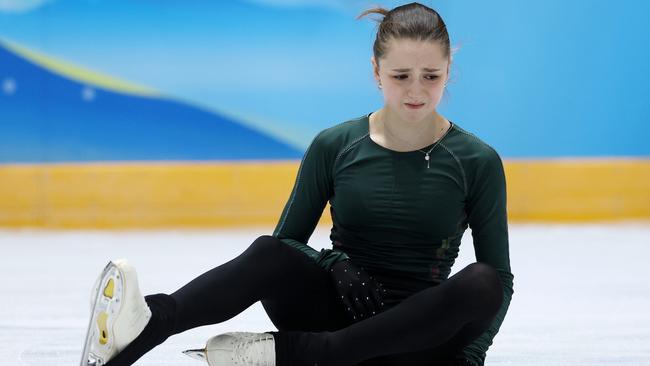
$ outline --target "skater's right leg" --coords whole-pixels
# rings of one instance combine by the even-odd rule
[[[204,325],[220,323],[237,315],[261,299],[267,312],[273,311],[274,304],[282,303],[282,313],[286,314],[288,305],[295,311],[291,313],[297,327],[323,329],[331,324],[327,319],[331,314],[330,310],[336,298],[327,273],[310,258],[298,250],[271,236],[260,236],[244,252],[235,258],[199,276],[172,294],[178,307],[175,333],[179,333],[188,329]],[[339,318],[344,319],[344,314],[341,310]],[[285,321],[280,320],[283,324],[275,324],[284,327]],[[271,320],[276,322],[275,316],[271,316]]]
[[[162,294],[150,295],[145,298],[152,312],[152,318],[141,334],[105,366],[116,366],[131,365],[143,355],[170,336],[195,327],[223,322],[237,315],[258,301],[263,300],[268,312],[273,303],[273,299],[291,297],[296,298],[298,308],[302,307],[300,301],[306,301],[310,304],[322,304],[322,308],[316,308],[316,314],[305,314],[296,318],[302,318],[307,328],[316,331],[325,319],[335,297],[329,293],[332,289],[324,278],[327,274],[301,252],[270,236],[260,236],[243,253],[231,260],[200,275],[170,295]],[[345,321],[340,311],[340,327],[346,326]],[[331,321],[326,328],[333,330]],[[318,284],[327,284],[325,289]]]

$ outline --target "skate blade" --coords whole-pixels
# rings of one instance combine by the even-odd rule
[[[107,306],[106,302],[112,301],[116,290],[116,285],[115,280],[121,281],[121,277],[114,262],[110,260],[101,273],[99,285],[94,295],[95,299],[93,307],[91,311],[89,324],[87,330],[84,345],[80,362],[80,366],[97,366],[105,364],[101,358],[95,355],[91,351],[91,344],[93,336],[97,332],[99,344],[103,347],[109,343],[108,332],[109,325],[108,320]],[[122,287],[120,283],[120,292]],[[106,280],[110,275],[110,279]]]
[[[186,350],[182,352],[184,354],[192,358],[202,361],[207,362],[206,349],[189,349],[191,350]]]

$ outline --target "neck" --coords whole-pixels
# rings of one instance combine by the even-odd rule
[[[405,150],[419,149],[430,145],[442,137],[450,126],[450,124],[446,119],[436,112],[420,121],[403,121],[383,108],[371,115],[374,119],[375,125],[375,131],[386,144],[396,149]]]

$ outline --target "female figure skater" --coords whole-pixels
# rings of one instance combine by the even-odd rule
[[[380,23],[371,60],[377,85],[383,92],[385,105],[379,110],[323,130],[314,138],[302,159],[295,184],[273,234],[257,238],[241,255],[203,274],[171,294],[140,295],[135,270],[124,260],[111,261],[97,281],[94,307],[82,364],[129,365],[172,335],[197,327],[229,320],[259,300],[278,331],[260,333],[230,332],[210,338],[205,348],[185,352],[205,360],[212,366],[243,365],[307,365],[311,366],[386,365],[483,365],[487,350],[504,319],[514,289],[509,259],[505,175],[500,157],[494,149],[436,111],[448,79],[451,61],[450,43],[445,24],[437,12],[416,2],[387,11],[382,8],[368,9],[356,19],[372,13],[385,15]],[[329,200],[333,222],[331,231],[332,249],[315,250],[306,244]],[[462,235],[470,226],[477,260],[449,278],[451,267],[458,253]]]

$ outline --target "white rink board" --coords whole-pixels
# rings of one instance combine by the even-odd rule
[[[515,292],[505,321],[488,353],[486,365],[586,365],[650,365],[650,275],[647,269],[650,258],[650,223],[611,223],[613,224],[557,225],[510,224],[510,247]],[[162,292],[170,293],[200,274],[237,256],[258,236],[271,233],[272,227],[240,230],[94,231],[58,231],[0,230],[0,365],[77,365],[89,316],[89,297],[94,280],[110,258],[126,257],[137,267],[142,294]],[[184,349],[201,347],[210,336],[229,331],[260,331],[275,330],[259,302],[225,323],[192,329],[172,337],[139,360],[137,365],[202,365],[180,353]],[[463,238],[460,255],[451,274],[474,261],[470,229]],[[309,244],[317,249],[329,247],[328,228],[317,228]]]

